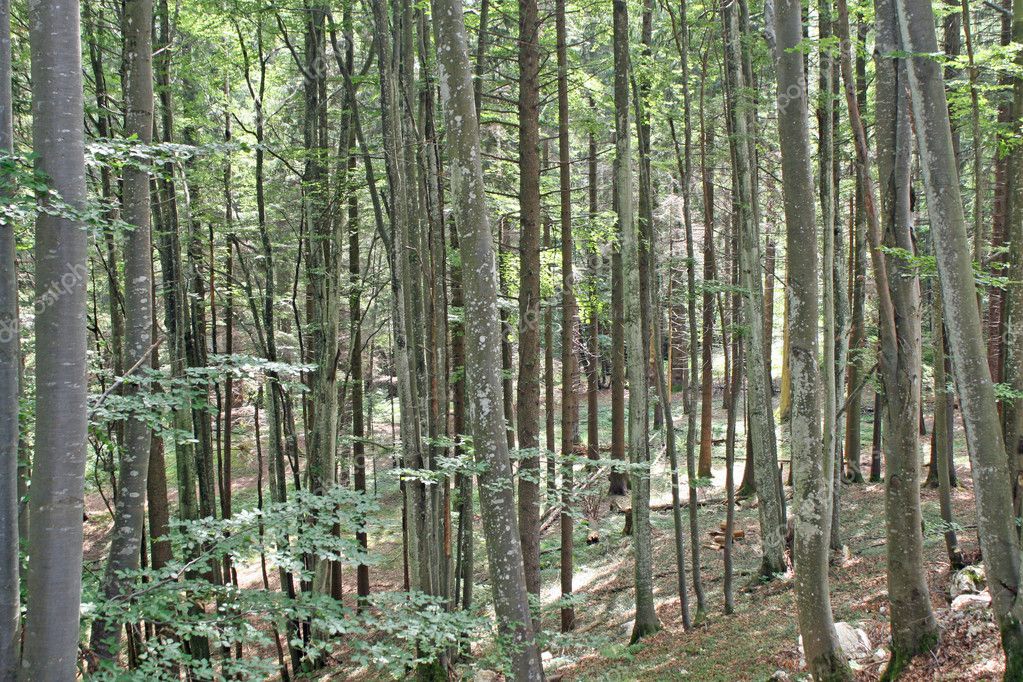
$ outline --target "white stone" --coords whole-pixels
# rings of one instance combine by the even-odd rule
[[[951,604],[951,610],[956,611],[982,610],[989,607],[991,603],[991,596],[989,592],[985,591],[978,594],[963,594],[956,597]]]
[[[949,588],[949,597],[954,600],[957,597],[964,594],[976,594],[984,591],[986,584],[986,578],[983,566],[977,565],[965,567],[952,575]]]

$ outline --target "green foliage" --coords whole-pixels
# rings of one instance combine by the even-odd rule
[[[305,591],[294,598],[275,590],[214,584],[208,578],[211,567],[229,558],[233,566],[257,565],[263,555],[269,568],[292,573],[298,580],[309,581],[316,561],[333,561],[350,567],[377,561],[356,542],[354,533],[368,529],[369,518],[380,510],[370,497],[336,486],[322,495],[298,491],[286,502],[236,513],[232,518],[176,522],[171,537],[178,558],[159,570],[146,568],[127,574],[135,588],[118,598],[83,604],[83,610],[90,618],[152,625],[157,635],[141,643],[140,668],[130,671],[106,669],[95,680],[177,680],[177,669],[187,670],[194,679],[264,679],[276,669],[273,661],[251,654],[272,645],[272,631],[287,632],[291,623],[311,623],[309,640],[291,641],[311,661],[338,654],[353,664],[398,679],[415,666],[435,660],[438,654],[481,635],[484,621],[465,612],[450,613],[438,599],[418,593],[383,593],[375,596],[359,612],[325,595]],[[240,643],[251,653],[241,660],[219,659],[216,664],[191,656],[185,643],[194,638],[206,638],[213,647],[228,649]],[[345,642],[339,654],[338,642]]]

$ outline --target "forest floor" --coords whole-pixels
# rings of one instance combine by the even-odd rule
[[[714,415],[714,480],[700,489],[701,574],[706,595],[706,615],[699,625],[687,631],[681,625],[671,511],[657,509],[652,513],[654,593],[662,631],[629,646],[633,614],[633,557],[630,537],[623,535],[624,515],[611,509],[604,478],[593,484],[594,495],[584,498],[575,531],[576,632],[569,638],[552,637],[543,654],[548,677],[569,680],[766,680],[780,671],[792,679],[808,679],[800,660],[792,573],[763,584],[757,577],[760,539],[755,501],[741,501],[734,524],[744,535],[734,543],[735,614],[723,613],[723,553],[709,536],[725,521],[723,443],[724,413]],[[840,532],[847,550],[832,557],[831,588],[835,619],[863,629],[870,641],[870,655],[854,663],[857,680],[877,680],[885,664],[888,635],[883,483],[843,484]],[[916,660],[901,680],[1000,680],[1002,663],[997,631],[989,609],[953,613],[949,606],[949,573],[936,489],[922,489],[925,528],[924,545],[931,597],[942,631],[941,645],[933,655]],[[379,489],[382,514],[371,531],[371,550],[381,561],[370,570],[373,593],[402,589],[400,497],[383,455],[375,459],[369,486]],[[972,484],[961,431],[956,434],[956,465],[959,481],[953,501],[961,548],[968,562],[979,562]],[[558,628],[560,534],[557,521],[546,527],[541,546],[543,627],[550,632]],[[234,491],[236,509],[255,506],[255,472],[250,415],[242,409]],[[95,571],[106,551],[111,519],[94,485],[87,501],[85,561]],[[655,442],[652,505],[661,506],[671,498],[662,443]],[[478,539],[475,590],[477,608],[486,614],[491,608],[482,538]],[[334,669],[319,679],[379,679],[371,671]],[[458,668],[468,679],[489,680],[501,678],[470,663]],[[864,473],[869,469],[871,414],[863,412]],[[259,587],[259,570],[238,566],[241,587]],[[609,437],[609,397],[602,393],[600,403],[601,438]],[[735,482],[742,481],[744,452],[740,415]],[[684,456],[684,424],[678,400],[674,418],[679,429],[680,457]],[[475,644],[470,659],[485,662],[489,644]],[[373,436],[381,442],[390,440],[390,424],[378,424]],[[692,614],[697,611],[690,578],[686,580]],[[787,443],[779,441],[779,458],[787,462]],[[686,567],[691,572],[691,554],[686,530]],[[929,438],[921,435],[921,453],[928,453]],[[476,528],[481,527],[476,504]],[[270,651],[249,654],[273,656]]]

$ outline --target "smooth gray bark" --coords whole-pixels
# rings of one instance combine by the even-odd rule
[[[1008,465],[976,299],[976,291],[941,67],[937,61],[923,57],[910,57],[907,62],[912,108],[931,225],[949,343],[973,473],[980,541],[992,596],[992,604],[1006,656],[1005,680],[1023,677],[1023,604],[1018,596],[1020,581],[1020,554]],[[932,4],[924,0],[896,0],[902,50],[913,55],[938,53]]]
[[[20,361],[20,341],[16,260],[16,243],[13,225],[3,224],[0,228],[0,679],[13,679],[16,675],[20,655],[19,510],[18,472]],[[0,0],[0,155],[13,154],[13,105],[11,83],[11,69],[10,0]],[[0,175],[0,202],[7,203],[14,190],[14,179]]]
[[[774,418],[764,348],[764,326],[755,322],[764,318],[764,301],[759,228],[755,208],[756,204],[753,160],[749,152],[749,141],[755,132],[749,128],[748,107],[752,106],[743,94],[748,86],[743,75],[738,4],[729,2],[723,9],[724,35],[726,54],[726,92],[730,102],[728,110],[731,126],[733,158],[737,188],[735,194],[739,209],[738,222],[738,284],[743,289],[741,298],[742,316],[748,321],[744,341],[747,347],[745,355],[748,380],[748,418],[762,542],[761,575],[768,577],[785,573],[784,519],[781,482],[778,472]]]
[[[506,438],[501,379],[501,334],[498,310],[496,267],[481,164],[479,129],[461,0],[431,0],[438,64],[438,78],[446,122],[445,139],[449,153],[452,203],[462,251],[462,273],[465,301],[466,395],[470,404],[470,423],[476,458],[486,467],[479,475],[481,491],[489,500],[481,509],[486,540],[494,602],[499,626],[516,680],[542,680],[544,676],[532,629]]]
[[[624,331],[628,385],[628,435],[630,463],[636,467],[631,474],[636,614],[632,642],[656,631],[660,628],[653,600],[651,539],[649,510],[650,482],[648,440],[648,395],[645,344],[642,327],[640,267],[640,229],[633,206],[631,140],[629,116],[629,87],[628,18],[626,1],[615,0],[613,4],[614,26],[616,163],[617,208],[622,241]]]
[[[905,258],[885,254],[887,279],[876,273],[878,288],[887,287],[891,304],[891,316],[882,315],[879,368],[885,396],[883,449],[886,457],[885,497],[886,505],[888,594],[891,608],[892,655],[886,672],[894,678],[911,658],[936,646],[938,638],[937,624],[931,607],[924,563],[920,494],[920,455],[918,437],[918,419],[921,397],[921,307],[919,278]],[[913,255],[911,196],[911,132],[908,101],[905,84],[905,61],[890,56],[898,46],[894,4],[888,0],[876,1],[877,40],[877,132],[880,223],[884,245]],[[842,20],[847,22],[847,11],[842,11]],[[845,0],[839,0],[841,9],[845,10]]]
[[[29,4],[33,94],[33,148],[37,156],[37,167],[48,179],[49,186],[70,210],[54,215],[42,211],[37,219],[35,236],[37,429],[30,509],[29,554],[31,558],[27,579],[28,608],[21,678],[27,680],[67,680],[75,678],[79,638],[85,461],[87,425],[86,327],[87,233],[71,212],[82,208],[86,199],[79,2],[72,0],[56,3],[33,0]]]
[[[148,170],[128,164],[123,173],[123,219],[134,228],[126,236],[124,248],[125,269],[124,296],[126,312],[125,339],[125,365],[143,373],[151,364],[148,359],[151,352],[153,319],[152,306],[150,200],[150,180]],[[128,418],[119,467],[120,485],[116,501],[110,551],[102,588],[107,599],[115,598],[131,585],[120,576],[121,572],[135,570],[139,567],[152,432],[142,419]],[[137,137],[139,144],[152,143],[154,106],[153,93],[152,34],[153,0],[130,0],[125,4],[124,51],[127,103],[125,135]],[[99,660],[113,661],[119,647],[120,623],[97,619],[92,626],[91,647]],[[124,394],[129,397],[137,393],[139,388],[128,381],[124,387]]]
[[[790,422],[794,483],[793,509],[795,538],[793,550],[796,573],[795,584],[799,626],[810,672],[819,680],[845,680],[853,677],[837,639],[830,602],[828,570],[828,543],[831,519],[832,465],[823,449],[821,426],[820,374],[818,364],[818,307],[819,299],[817,237],[814,210],[814,192],[807,120],[807,96],[803,53],[796,48],[802,42],[801,0],[780,0],[776,3],[775,30],[777,45],[779,136],[782,159],[783,197],[787,229],[789,330],[792,401]]]

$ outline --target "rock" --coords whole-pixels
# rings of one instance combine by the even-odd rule
[[[963,568],[952,575],[949,588],[949,597],[954,600],[959,596],[965,594],[977,594],[983,592],[986,587],[986,578],[983,566],[979,565],[974,565]]]
[[[497,672],[489,670],[477,670],[473,677],[473,682],[497,682],[502,679],[501,675]]]
[[[958,596],[952,601],[951,610],[961,612],[987,609],[991,603],[991,596],[989,592],[985,591],[978,594],[962,594]]]
[[[849,623],[845,622],[836,622],[835,626],[840,644],[847,657],[853,660],[865,659],[871,657],[873,653],[869,638],[863,629],[855,627]]]
[[[778,669],[768,678],[768,682],[787,682],[791,679],[788,673],[783,670]]]
[[[874,653],[871,647],[870,641],[865,631],[846,622],[836,622],[835,627],[839,642],[843,651],[850,660],[860,660],[869,659]],[[805,666],[805,656],[801,636],[798,642],[801,667]]]

